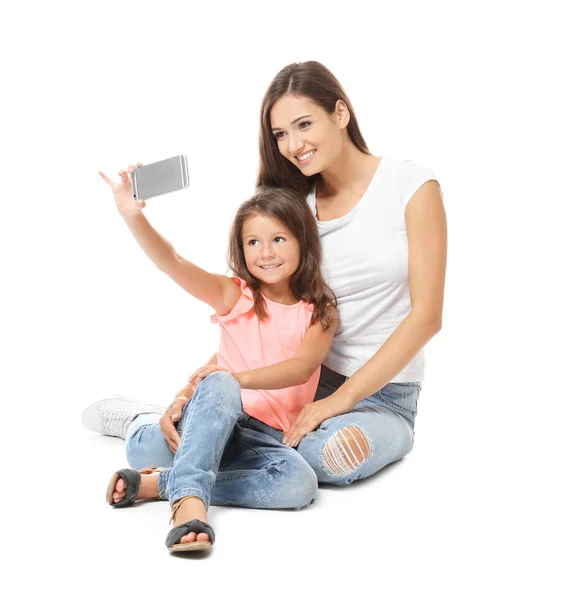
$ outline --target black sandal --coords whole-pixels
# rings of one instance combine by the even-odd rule
[[[170,552],[192,551],[201,550],[209,550],[215,542],[215,534],[213,529],[209,524],[198,519],[194,519],[177,526],[170,530],[166,539],[166,545]],[[195,541],[187,543],[178,544],[179,539],[191,532],[196,532],[196,538],[198,533],[206,533],[209,537],[209,541]],[[174,504],[170,521],[172,521],[176,511],[186,497]]]
[[[147,467],[139,471],[131,469],[123,469],[116,472],[110,480],[106,493],[106,499],[108,503],[114,507],[127,507],[134,504],[138,496],[141,478],[142,474],[149,474],[162,471],[162,468],[154,467]],[[115,489],[115,485],[119,479],[123,479],[127,486],[125,491],[126,495],[122,500],[114,503],[113,496]]]

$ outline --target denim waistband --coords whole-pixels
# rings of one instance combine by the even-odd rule
[[[336,372],[332,370],[324,365],[322,365],[320,378],[323,382],[336,388],[340,387],[343,383],[349,379],[349,377]],[[420,387],[420,382],[410,382],[403,384],[398,385],[416,386]],[[394,381],[389,383],[395,383]]]
[[[321,371],[320,378],[328,385],[333,386],[336,388],[340,387],[349,377],[340,374],[332,370],[324,365],[321,365]]]
[[[381,406],[386,408],[405,418],[412,427],[414,427],[414,422],[417,412],[417,403],[420,392],[421,386],[420,382],[389,382],[378,391],[359,402],[356,406],[355,410],[360,411],[366,408],[377,406]],[[321,399],[326,396],[333,393],[349,378],[334,371],[323,365],[321,371],[319,387],[321,393],[317,394],[317,398]]]

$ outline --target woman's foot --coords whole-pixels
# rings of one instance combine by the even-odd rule
[[[207,512],[203,501],[197,497],[187,497],[176,510],[173,515],[174,526],[181,525],[193,519],[198,519],[204,523],[207,523]],[[209,535],[205,533],[199,533],[191,532],[179,539],[178,544],[190,543],[196,541],[209,542]]]

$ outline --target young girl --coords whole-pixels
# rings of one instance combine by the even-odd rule
[[[141,472],[130,469],[119,470],[111,479],[107,493],[108,502],[118,507],[132,504],[137,498],[158,497],[170,499],[174,524],[165,543],[171,552],[208,549],[214,543],[214,532],[206,520],[209,503],[266,508],[301,508],[311,503],[318,487],[314,471],[295,450],[282,443],[282,439],[305,404],[312,402],[318,383],[321,364],[329,350],[337,322],[335,302],[320,273],[321,251],[315,221],[302,196],[294,191],[262,187],[238,209],[230,232],[229,265],[234,274],[232,278],[207,272],[177,255],[170,245],[168,252],[156,252],[151,241],[156,234],[142,213],[145,202],[132,200],[130,176],[134,169],[131,165],[128,170],[119,172],[121,181],[114,182],[100,172],[101,176],[112,188],[118,209],[138,242],[155,264],[192,295],[210,305],[215,311],[212,321],[220,325],[221,335],[216,367],[208,367],[204,378],[199,380],[178,424],[180,440],[170,468],[148,467]],[[139,415],[128,427],[129,440],[142,430],[143,437],[161,437],[163,452],[171,452],[158,424],[159,415]],[[138,464],[133,451],[128,450],[128,459],[132,466]]]

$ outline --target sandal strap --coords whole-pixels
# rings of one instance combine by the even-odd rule
[[[151,474],[155,472],[161,472],[163,469],[159,467],[153,466],[149,466],[140,470],[139,473],[143,475],[144,474]]]
[[[175,514],[178,509],[182,504],[185,501],[189,498],[193,498],[197,496],[185,496],[172,505],[172,510],[171,517],[168,524],[172,523]]]
[[[176,544],[181,538],[191,532],[195,532],[196,534],[205,533],[209,536],[209,540],[211,544],[214,544],[215,536],[213,528],[207,523],[197,519],[193,519],[181,525],[174,527],[168,534],[166,540],[166,546],[169,548]]]

